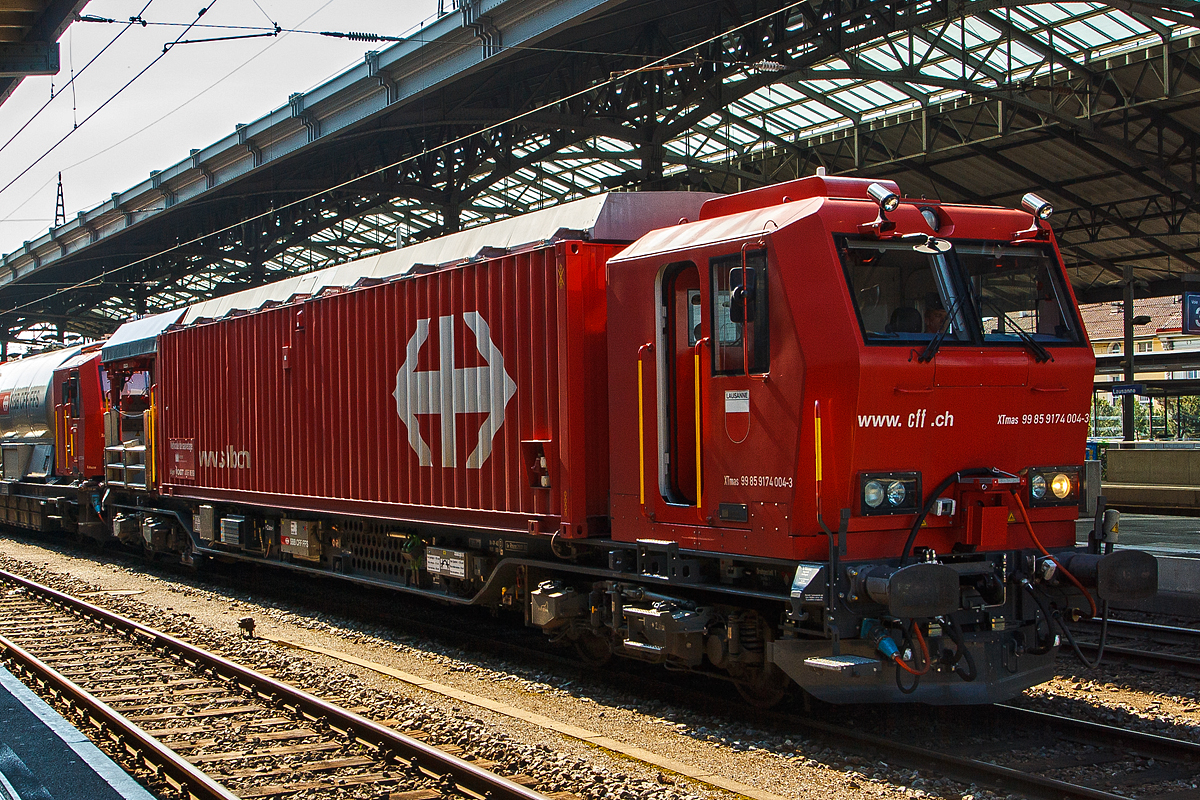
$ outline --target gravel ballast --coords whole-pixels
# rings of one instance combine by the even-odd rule
[[[807,736],[765,731],[700,710],[640,699],[611,686],[574,678],[402,634],[379,625],[317,613],[270,599],[263,601],[198,577],[162,573],[158,568],[117,555],[78,552],[18,534],[0,533],[0,567],[69,593],[101,592],[88,600],[246,664],[380,720],[397,720],[397,729],[423,729],[433,744],[454,744],[501,765],[501,770],[538,777],[541,791],[567,791],[585,798],[629,800],[680,800],[732,797],[729,793],[536,726],[493,713],[327,657],[242,636],[237,620],[253,616],[259,634],[308,646],[338,651],[583,728],[781,797],[839,800],[886,796],[968,798],[1004,797],[981,789],[839,751]],[[1154,732],[1198,738],[1200,711],[1194,696],[1161,676],[1131,675],[1126,667],[1104,667],[1100,675],[1073,675],[1068,658],[1060,677],[1027,693],[1017,704],[1112,723],[1108,716]],[[336,592],[337,582],[319,584]]]

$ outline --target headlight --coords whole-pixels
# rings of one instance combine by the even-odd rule
[[[1057,506],[1074,505],[1080,503],[1082,467],[1074,466],[1030,468],[1026,471],[1028,478],[1030,506]]]
[[[1032,497],[1036,500],[1040,500],[1044,498],[1046,493],[1046,481],[1044,476],[1040,473],[1033,476],[1030,483]]]
[[[915,472],[888,472],[860,474],[861,514],[865,516],[872,515],[917,513],[921,499],[920,474]]]

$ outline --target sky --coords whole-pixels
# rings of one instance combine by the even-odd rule
[[[91,0],[81,13],[120,21],[116,23],[73,22],[60,39],[60,74],[26,78],[0,110],[0,253],[8,254],[46,233],[55,218],[58,174],[61,170],[66,214],[68,219],[187,157],[191,149],[202,148],[233,132],[237,123],[248,123],[286,104],[290,93],[308,91],[362,61],[365,51],[386,49],[387,44],[355,42],[295,32],[264,38],[175,45],[163,56],[163,46],[177,38],[205,5],[205,0]],[[201,25],[271,27],[274,22],[285,30],[364,32],[400,37],[427,21],[437,12],[438,0],[208,0]],[[183,37],[189,40],[260,32],[196,27]],[[125,21],[139,15],[150,24],[126,26]],[[119,89],[149,66],[114,98]],[[79,75],[69,87],[73,69]]]

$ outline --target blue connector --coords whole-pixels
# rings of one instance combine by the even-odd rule
[[[898,658],[899,654],[898,647],[886,630],[877,620],[865,619],[862,624],[860,635],[864,638],[871,639],[875,647],[886,659],[891,660]]]
[[[877,639],[875,643],[877,649],[889,660],[893,660],[899,657],[899,650],[897,645],[887,633],[882,629],[878,629],[876,635]]]

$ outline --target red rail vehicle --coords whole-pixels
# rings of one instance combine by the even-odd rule
[[[1094,362],[1041,200],[1027,195],[1022,211],[904,199],[893,182],[817,176],[727,197],[645,193],[592,198],[182,311],[129,323],[102,350],[107,397],[105,475],[56,478],[78,490],[75,505],[57,515],[65,527],[101,530],[159,553],[279,562],[458,603],[510,608],[592,660],[618,655],[728,676],[756,703],[777,700],[794,684],[829,702],[991,703],[1051,677],[1063,618],[1156,591],[1156,561],[1142,552],[1112,549],[1111,527],[1098,522],[1089,548],[1075,548],[1075,520],[1099,490],[1082,466]],[[32,493],[26,478],[5,483],[11,497]]]

